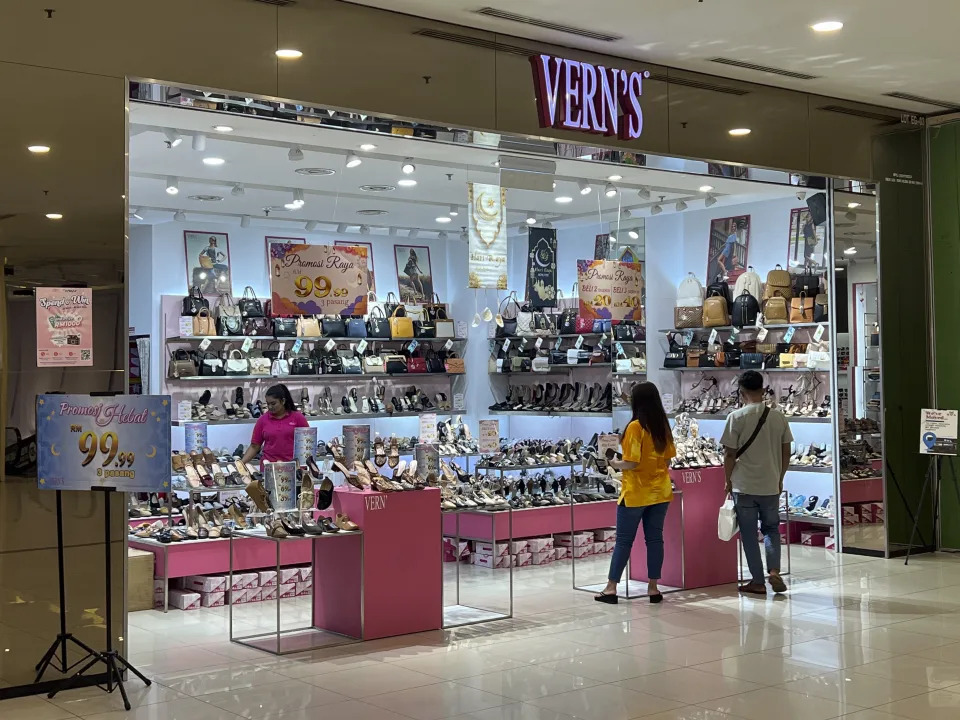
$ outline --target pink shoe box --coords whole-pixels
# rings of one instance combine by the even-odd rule
[[[801,545],[816,546],[824,547],[828,533],[825,531],[805,531],[801,533]]]
[[[226,590],[231,591],[237,591],[245,589],[245,573],[234,573],[232,579],[232,584],[229,576],[227,576]]]
[[[295,584],[296,588],[296,595],[298,596],[307,595],[311,593],[312,582],[298,582]]]
[[[499,543],[482,542],[476,541],[474,543],[474,552],[483,555],[496,555],[501,556],[510,554],[509,549],[509,544],[505,542]]]
[[[277,572],[274,570],[268,570],[258,572],[259,578],[259,586],[263,588],[269,587],[277,585]]]
[[[494,568],[498,568],[509,567],[508,563],[512,562],[511,556],[507,555],[499,555],[495,556],[490,554],[474,553],[471,557],[474,565],[479,567]]]
[[[460,541],[459,545],[455,550],[455,543],[453,539],[449,538],[444,538],[443,543],[443,550],[444,562],[455,562],[461,559],[468,558],[470,554],[469,541]]]
[[[884,503],[880,502],[874,502],[868,504],[870,508],[873,523],[884,523],[885,519],[885,514]]]
[[[261,592],[261,601],[272,601],[277,599],[278,588],[279,587],[275,584],[260,588]]]
[[[856,506],[846,505],[842,505],[842,525],[855,525],[860,523],[860,515]]]
[[[828,535],[824,541],[824,545],[825,549],[836,550],[836,537]]]
[[[195,575],[181,578],[179,582],[180,589],[192,592],[210,592],[225,591],[228,579],[228,576],[211,576]],[[234,579],[239,577],[235,574]]]
[[[514,567],[523,567],[531,565],[532,559],[532,554],[528,552],[520,552],[515,555],[511,556],[514,560]]]
[[[311,564],[307,566],[301,566],[299,569],[299,582],[312,582],[313,569]]]
[[[609,553],[613,552],[615,548],[616,542],[615,540],[609,540],[604,542],[604,552]]]
[[[279,572],[278,581],[278,585],[283,585],[296,582],[300,579],[300,568],[296,567],[291,568],[281,568]]]
[[[530,538],[526,540],[528,547],[530,553],[541,553],[547,551],[552,550],[554,546],[554,540],[550,536],[545,538]]]
[[[198,610],[201,606],[201,593],[193,592],[177,589],[171,589],[169,593],[169,606],[184,610]]]
[[[288,583],[281,583],[278,587],[279,598],[295,597],[297,590],[296,582],[290,582]]]
[[[225,604],[235,605],[245,603],[248,590],[240,588],[242,589],[232,589],[225,592]]]
[[[580,546],[588,543],[592,544],[594,541],[593,533],[592,532],[582,532],[572,535],[569,533],[554,534],[554,545],[563,547]]]
[[[216,591],[214,592],[205,592],[201,593],[201,607],[219,607],[224,605],[226,592],[224,591]]]
[[[560,546],[558,547],[554,547],[553,552],[554,552],[555,560],[561,560],[566,559],[570,557],[570,549],[567,547]]]
[[[615,528],[604,528],[593,530],[594,540],[598,542],[614,541],[616,537],[616,532]]]
[[[580,558],[588,556],[593,554],[593,543],[579,545],[572,548],[572,556],[575,558]]]
[[[553,562],[555,558],[555,551],[552,549],[539,552],[531,553],[531,565],[544,565]]]
[[[247,589],[246,592],[247,593],[246,597],[245,602],[249,603],[254,602],[260,602],[262,599],[262,588],[256,587],[258,588]]]
[[[593,550],[594,554],[604,554],[606,551],[606,542],[593,542]]]
[[[259,573],[255,572],[249,573],[243,573],[243,589],[253,589],[259,587]]]

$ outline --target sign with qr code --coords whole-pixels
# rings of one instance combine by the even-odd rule
[[[36,288],[37,367],[72,366],[92,366],[92,288]]]

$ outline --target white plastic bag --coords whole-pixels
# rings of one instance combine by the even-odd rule
[[[739,529],[736,515],[734,499],[728,495],[724,503],[719,510],[718,523],[718,536],[720,540],[729,541],[735,538]]]

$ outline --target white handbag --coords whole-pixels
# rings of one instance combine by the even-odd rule
[[[736,514],[734,499],[728,495],[724,503],[719,510],[718,521],[718,538],[723,541],[729,541],[736,537],[739,530]]]
[[[814,351],[806,353],[806,367],[810,369],[821,370],[829,370],[831,366],[830,354],[826,352]]]
[[[807,367],[808,355],[804,353],[795,353],[793,361],[793,367],[798,368],[803,368]]]
[[[548,372],[550,369],[549,358],[545,356],[538,356],[533,358],[531,367],[533,372]]]
[[[249,362],[238,349],[232,349],[229,353],[225,362],[225,374],[234,376],[239,375],[247,375],[249,372]]]
[[[363,357],[363,371],[368,374],[373,373],[385,373],[384,361],[381,355],[368,355]]]
[[[435,321],[435,338],[456,338],[455,329],[455,324],[453,320],[445,319],[440,319]]]
[[[617,373],[629,374],[633,372],[631,360],[625,357],[617,357],[615,363],[615,369]]]
[[[580,351],[576,348],[572,348],[567,350],[567,364],[574,365],[579,364],[579,355]]]
[[[270,359],[262,356],[263,355],[248,355],[249,370],[249,374],[254,375],[269,375],[271,371],[271,363]],[[255,350],[254,352],[258,353],[261,351]]]
[[[529,311],[522,311],[518,311],[516,319],[517,323],[516,328],[516,336],[531,337],[535,335],[533,323],[533,313]]]
[[[646,357],[642,354],[638,354],[630,359],[631,365],[631,371],[637,373],[645,373],[647,369]]]
[[[283,352],[281,352],[271,365],[271,375],[276,377],[289,375],[290,370],[289,367],[289,363],[287,359],[283,357]]]

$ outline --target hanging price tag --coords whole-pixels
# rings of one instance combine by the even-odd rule
[[[363,339],[357,344],[356,349],[356,353],[362,355],[365,351],[368,345],[367,340]]]
[[[734,327],[733,328],[730,335],[730,342],[735,342],[740,332],[740,328]]]
[[[757,338],[758,342],[763,342],[767,336],[768,332],[766,328],[760,327],[760,328],[757,334]]]
[[[618,355],[623,355],[624,353],[623,347],[621,342],[617,342],[615,347]]]
[[[755,325],[758,329],[763,327],[763,318],[762,314],[758,313],[756,320]]]
[[[783,342],[787,343],[791,342],[796,330],[792,325],[784,332]]]
[[[334,340],[331,339],[327,341],[327,342],[324,346],[325,351],[330,352],[336,348],[336,344]]]
[[[538,351],[542,346],[543,342],[543,338],[539,336],[535,342],[535,347]]]
[[[685,344],[689,346],[692,342],[694,337],[694,330],[684,330],[683,336],[685,340]]]
[[[409,343],[408,347],[408,351],[412,353],[413,352],[419,347],[419,344],[417,340],[414,340]]]
[[[819,324],[813,335],[813,340],[819,343],[825,332],[825,329],[823,325]]]
[[[246,337],[243,342],[241,348],[244,353],[248,353],[253,345],[253,341],[250,337]]]
[[[453,341],[452,339],[448,339],[444,345],[443,348],[448,351],[452,349],[453,345]],[[365,342],[364,340],[364,344],[365,346]]]
[[[554,350],[559,350],[562,342],[562,338],[558,336],[555,343],[554,348]]]
[[[527,341],[527,337],[525,337],[521,339],[520,346],[519,350],[523,351],[526,346]]]
[[[718,336],[718,332],[716,328],[713,328],[709,336],[708,343],[711,344],[715,344]]]
[[[192,316],[181,316],[179,319],[179,335],[182,337],[190,337],[194,336],[193,329],[193,320]]]
[[[502,345],[502,351],[505,352],[509,351],[511,341],[508,337],[507,339],[505,339]]]
[[[294,343],[291,350],[293,354],[299,353],[303,343],[302,339],[297,339]]]
[[[575,342],[575,348],[579,350],[582,346],[584,342],[584,339],[582,335],[578,335],[577,340]]]
[[[210,346],[212,342],[209,337],[201,341],[198,348],[202,351],[206,351]]]

